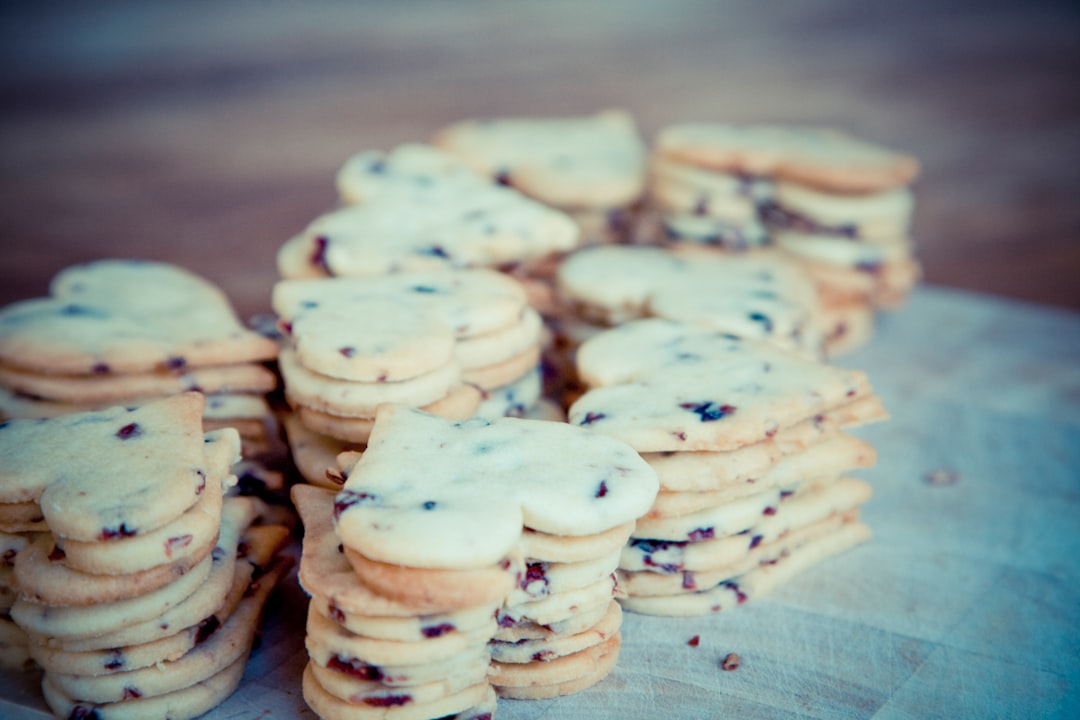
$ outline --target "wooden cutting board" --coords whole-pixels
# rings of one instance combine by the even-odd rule
[[[803,575],[764,599],[715,616],[675,620],[626,614],[622,655],[615,672],[595,688],[565,699],[499,702],[500,720],[667,718],[1080,718],[1080,315],[958,292],[921,287],[904,310],[884,317],[872,344],[842,362],[866,370],[894,419],[859,432],[879,449],[879,466],[859,474],[876,487],[863,516],[875,533],[874,540]],[[262,644],[254,653],[239,691],[207,717],[219,719],[313,717],[300,696],[305,598],[292,577],[269,610]],[[38,674],[1,673],[0,719],[48,718],[37,692]],[[737,670],[722,671],[720,663],[729,652],[742,659]]]

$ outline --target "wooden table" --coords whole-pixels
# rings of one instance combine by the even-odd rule
[[[876,488],[863,516],[876,533],[872,541],[803,575],[762,600],[713,616],[677,620],[626,614],[622,657],[614,673],[593,689],[571,697],[547,701],[501,701],[498,717],[503,720],[754,717],[759,718],[1074,718],[1080,716],[1080,380],[1080,315],[969,294],[923,287],[902,312],[886,317],[874,343],[844,362],[870,370],[871,381],[894,417],[860,432],[879,449],[879,466],[862,473]],[[310,717],[300,696],[305,598],[291,581],[270,611],[263,643],[253,656],[240,690],[208,717],[218,720],[272,717]],[[0,717],[15,720],[44,718],[36,691],[37,675],[0,674]],[[718,663],[731,651],[742,657],[740,669],[724,673]],[[933,484],[927,478],[941,470],[952,475],[954,484]],[[698,648],[686,643],[699,634]]]

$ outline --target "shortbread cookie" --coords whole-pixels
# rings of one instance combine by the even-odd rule
[[[231,548],[235,547],[240,533],[254,518],[254,508],[243,497],[228,500],[223,508],[221,529],[216,548],[220,549],[172,582],[140,595],[124,594],[121,599],[111,601],[103,594],[97,604],[71,605],[45,604],[24,599],[29,589],[21,576],[18,584],[24,597],[17,601],[10,614],[20,626],[47,643],[52,639],[70,649],[93,649],[99,646],[93,640],[86,646],[71,641],[80,638],[97,638],[108,636],[105,647],[119,647],[156,638],[141,636],[136,632],[145,622],[166,631],[169,626],[164,616],[216,582],[210,576],[216,572],[222,576],[216,602],[219,606],[232,580],[235,555]],[[112,578],[114,584],[123,581],[125,576],[93,576],[79,574],[68,579],[74,600],[82,600],[83,586],[104,577]],[[24,566],[24,560],[42,546],[38,542],[21,552],[17,558],[16,571],[18,575]],[[193,624],[213,612],[211,608],[181,628]],[[156,637],[175,633],[179,628],[173,626],[173,630]]]
[[[569,423],[590,428],[627,442],[641,452],[709,450],[728,451],[752,444],[819,413],[872,396],[865,373],[814,363],[760,344],[665,320],[649,319],[623,325],[588,341],[578,352],[578,372],[594,388],[576,402],[569,412]]]
[[[837,131],[815,128],[793,128],[762,126],[733,126],[705,123],[688,123],[666,127],[659,133],[656,143],[657,152],[663,157],[713,170],[771,177],[828,191],[853,194],[878,192],[909,184],[919,172],[916,159],[853,138]]]
[[[427,200],[387,193],[373,202],[338,209],[318,218],[280,249],[277,262],[280,275],[286,280],[319,277],[370,278],[402,272],[410,273],[486,267],[490,268],[569,250],[577,245],[579,230],[567,216],[533,201],[508,188],[489,186],[439,194]]]
[[[544,661],[572,654],[601,643],[605,641],[620,629],[622,617],[621,608],[617,602],[611,601],[607,611],[597,624],[580,633],[549,638],[531,639],[514,642],[494,640],[489,645],[493,661],[504,663],[528,663],[536,661]]]
[[[173,370],[269,360],[276,356],[276,343],[244,327],[235,316],[225,295],[210,283],[178,267],[164,263],[128,260],[104,260],[67,268],[52,279],[49,298],[19,302],[0,311],[0,363],[44,373],[103,376],[113,373],[147,373],[161,368]]]
[[[821,192],[804,185],[785,182],[775,184],[773,208],[765,215],[772,224],[804,234],[834,236],[852,239],[873,240],[905,239],[909,237],[914,200],[911,190],[905,186],[879,193],[855,195]]]
[[[288,399],[293,405],[300,405],[319,411],[344,417],[372,418],[378,405],[386,403],[400,403],[416,406],[426,406],[445,398],[461,384],[461,368],[454,361],[423,375],[399,381],[375,382],[360,382],[338,379],[318,374],[304,367],[292,349],[282,349],[279,361]]]
[[[551,562],[531,559],[527,562],[525,570],[513,591],[506,595],[505,602],[509,607],[588,587],[609,578],[613,567],[617,565],[620,552],[614,552],[575,562]]]
[[[134,698],[115,703],[96,705],[83,703],[68,696],[53,683],[47,674],[43,681],[42,690],[47,703],[57,717],[96,717],[102,720],[143,720],[150,717],[166,717],[175,720],[186,720],[203,715],[218,705],[234,692],[243,677],[247,657],[241,657],[220,672],[192,686],[166,694],[147,698]]]
[[[782,348],[816,354],[820,349],[820,332],[817,319],[817,302],[813,284],[799,268],[773,253],[728,257],[702,253],[674,253],[656,248],[632,247],[601,247],[583,251],[569,258],[558,271],[561,297],[575,306],[587,320],[612,325],[651,315],[690,322],[742,337],[767,340]]]
[[[90,404],[123,403],[130,399],[139,400],[170,395],[193,390],[208,393],[264,393],[275,389],[276,380],[270,371],[258,364],[240,364],[201,368],[192,368],[177,372],[166,370],[146,373],[90,375],[65,375],[43,374],[22,370],[10,365],[0,365],[0,383],[17,392],[61,402]]]
[[[479,368],[463,369],[462,378],[465,382],[475,385],[484,390],[490,391],[516,382],[537,368],[540,361],[540,346],[538,344],[509,359],[499,363]]]
[[[367,444],[374,422],[374,417],[343,417],[297,404],[293,409],[302,424],[311,432],[346,443],[361,445]],[[480,413],[484,407],[501,408],[496,402],[489,406],[482,400],[483,392],[474,385],[462,384],[451,389],[447,395],[419,409],[426,412],[453,420],[464,420]],[[498,395],[495,399],[501,399],[508,393],[513,400],[513,389],[502,395]],[[504,415],[510,414],[510,410],[520,405],[516,403],[508,407]]]
[[[795,550],[775,563],[757,567],[750,572],[707,590],[679,594],[671,596],[639,597],[630,596],[619,600],[624,609],[646,614],[670,616],[687,616],[714,613],[732,609],[754,598],[761,597],[798,574],[868,539],[870,535],[869,528],[862,523],[853,522],[842,525],[840,529]]]
[[[293,461],[304,480],[314,485],[337,491],[345,480],[336,472],[336,458],[342,452],[358,448],[360,444],[350,443],[318,433],[306,427],[296,415],[291,413],[283,415],[282,422]],[[328,476],[327,470],[335,469],[334,476]]]
[[[381,596],[403,603],[420,613],[441,613],[495,604],[510,594],[516,577],[522,577],[526,568],[516,552],[488,567],[465,570],[455,569],[448,570],[410,567],[374,561],[346,546],[344,553],[350,564],[361,579]]]
[[[644,514],[656,494],[656,476],[634,451],[620,443],[558,423],[513,419],[454,423],[407,408],[390,406],[380,411],[368,448],[350,474],[335,506],[336,529],[345,543],[370,559],[416,567],[464,569],[494,565],[511,552],[520,539],[524,526],[543,532],[575,536],[601,532]],[[422,486],[406,481],[399,468],[404,457],[415,463],[418,452],[427,455]],[[470,458],[465,471],[454,458]]]
[[[616,664],[621,644],[621,633],[616,633],[603,642],[573,654],[550,660],[539,660],[524,664],[493,662],[492,683],[501,697],[524,699],[550,698],[575,693],[595,684],[608,675]]]
[[[388,152],[377,150],[362,151],[348,158],[337,174],[336,185],[342,201],[350,205],[377,201],[387,195],[405,195],[425,202],[444,194],[465,193],[490,186],[489,180],[477,173],[459,158],[430,145],[418,143],[405,143]]]
[[[351,704],[373,708],[418,707],[455,695],[478,684],[486,684],[489,667],[485,664],[479,663],[466,666],[461,671],[432,682],[405,686],[389,686],[384,683],[355,677],[345,671],[327,668],[313,662],[307,665],[315,680],[329,695]]]
[[[611,592],[601,592],[582,605],[567,604],[561,616],[549,618],[548,624],[540,624],[525,617],[515,618],[500,611],[498,618],[499,627],[494,636],[494,640],[514,643],[529,640],[552,640],[557,638],[575,635],[586,631],[600,621],[609,611],[611,603],[615,602]]]
[[[494,419],[500,417],[527,417],[540,400],[542,389],[541,375],[539,368],[528,372],[521,378],[509,384],[489,390],[482,391],[482,400],[473,415],[487,419]],[[436,412],[437,415],[447,416]],[[424,407],[425,411],[432,411]]]
[[[377,594],[362,582],[345,557],[344,549],[333,530],[334,494],[319,488],[295,485],[292,495],[305,527],[303,554],[299,570],[299,580],[304,589],[313,596],[312,607],[352,632],[378,639],[406,641],[417,641],[454,632],[460,628],[471,631],[489,622],[499,602],[473,610],[425,615],[413,608]]]
[[[634,539],[623,549],[619,563],[621,570],[637,572],[680,573],[686,570],[699,571],[730,565],[740,560],[746,553],[762,544],[775,541],[794,528],[804,527],[838,513],[844,513],[866,502],[870,498],[871,490],[869,484],[850,478],[841,479],[782,501],[774,514],[761,517],[756,524],[743,533],[733,536],[704,538],[696,541],[679,542],[651,539]]]
[[[333,655],[344,657],[363,658],[364,662],[379,666],[402,666],[423,665],[453,658],[475,647],[483,647],[495,631],[494,619],[486,625],[470,631],[449,633],[413,642],[369,638],[351,633],[315,611],[308,611],[306,644],[313,659]]]
[[[520,546],[522,553],[531,561],[565,563],[572,563],[590,560],[614,552],[623,546],[633,529],[633,523],[627,523],[596,534],[577,536],[554,535],[526,529],[522,535]]]
[[[637,132],[633,119],[624,111],[608,110],[591,116],[562,118],[498,118],[462,121],[436,133],[434,144],[458,155],[480,172],[551,205],[568,208],[624,206],[635,202],[645,189],[646,149]]]
[[[700,215],[668,212],[662,215],[660,221],[663,232],[662,242],[677,245],[684,243],[735,252],[741,252],[766,245],[769,239],[767,229],[757,220],[739,221]]]
[[[82,702],[99,703],[116,703],[124,700],[156,697],[188,687],[208,679],[223,671],[236,661],[245,659],[250,651],[264,605],[271,591],[287,566],[279,565],[253,585],[251,593],[243,599],[224,625],[177,659],[138,669],[95,676],[75,675],[52,672],[48,673],[51,682],[57,690]]]
[[[172,522],[196,502],[206,483],[201,422],[204,398],[198,393],[186,393],[135,409],[115,408],[101,412],[71,415],[45,421],[15,420],[0,424],[0,450],[6,459],[0,474],[0,502],[38,501],[51,531],[61,537],[92,542],[143,534]],[[71,474],[70,467],[80,467],[79,473]]]
[[[417,377],[446,366],[454,355],[457,340],[479,336],[515,325],[525,308],[525,292],[514,280],[491,270],[473,270],[450,273],[407,274],[365,279],[304,280],[279,282],[274,290],[273,306],[286,326],[299,364],[324,376],[365,383],[393,383]]]
[[[460,718],[464,720],[479,720],[485,717],[492,718],[494,705],[491,698],[493,693],[488,683],[479,683],[452,695],[448,695],[431,702],[415,705],[410,703],[388,710],[389,702],[384,707],[377,703],[352,704],[335,697],[326,691],[316,679],[309,664],[305,670],[303,678],[303,692],[305,701],[322,718],[329,720],[383,719],[390,720],[425,720],[429,718]],[[470,710],[477,706],[486,706],[480,714]]]
[[[808,447],[804,450],[782,456],[776,463],[749,482],[741,481],[727,485],[713,484],[711,488],[694,491],[662,489],[646,517],[667,517],[685,515],[733,501],[768,489],[789,487],[801,482],[823,478],[833,478],[852,469],[872,466],[876,460],[876,451],[868,443],[844,433],[838,433]],[[687,453],[705,460],[699,468],[695,468],[696,474],[705,475],[709,466],[705,453]],[[693,463],[670,463],[665,470],[679,466],[686,468]]]
[[[610,576],[584,587],[564,591],[538,599],[513,605],[507,605],[499,610],[498,618],[500,627],[506,627],[527,620],[538,625],[551,626],[571,619],[584,608],[606,607],[604,602],[619,593],[614,572]],[[567,630],[563,629],[558,632],[565,634]]]

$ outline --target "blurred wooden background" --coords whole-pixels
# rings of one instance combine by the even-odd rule
[[[268,308],[278,245],[334,202],[333,174],[354,150],[425,138],[447,122],[475,115],[560,115],[618,106],[632,110],[647,135],[666,123],[687,120],[829,124],[918,155],[926,168],[919,187],[917,234],[927,281],[1080,309],[1080,4],[1060,2],[802,0],[786,3],[627,0],[622,2],[347,2],[343,0],[233,0],[175,3],[100,0],[96,2],[5,2],[0,9],[0,302],[44,294],[49,276],[65,265],[110,255],[173,260],[223,284],[244,315]]]

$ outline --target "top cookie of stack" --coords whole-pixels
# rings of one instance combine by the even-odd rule
[[[678,241],[690,240],[736,249],[770,240],[799,259],[817,281],[825,308],[832,314],[833,353],[848,349],[868,336],[871,310],[900,304],[920,274],[910,238],[910,219],[914,203],[908,186],[918,174],[918,163],[912,158],[831,130],[761,126],[732,126],[702,123],[673,125],[663,129],[656,140],[651,198],[666,213],[668,238]]]
[[[466,120],[444,128],[435,135],[432,143],[460,157],[479,172],[503,184],[516,188],[527,195],[570,214],[582,229],[586,243],[625,241],[630,238],[638,204],[644,191],[647,151],[630,114],[619,110],[608,110],[591,116],[560,118],[499,118]]]
[[[0,310],[0,417],[49,417],[119,404],[134,405],[188,390],[199,390],[209,396],[206,408],[207,429],[235,425],[244,432],[244,440],[260,447],[267,442],[265,421],[271,414],[261,395],[275,388],[275,375],[260,364],[277,356],[277,343],[241,326],[227,298],[219,289],[190,272],[166,263],[128,260],[103,260],[64,269],[51,280],[49,297],[18,302]]]
[[[278,254],[278,271],[284,279],[319,277],[368,277],[394,273],[482,267],[500,268],[543,260],[552,254],[569,251],[578,245],[579,233],[568,217],[529,199],[514,190],[491,183],[456,158],[431,146],[407,143],[388,153],[367,150],[349,159],[338,174],[338,186],[341,197],[349,205],[315,219],[303,232],[286,242]]]

